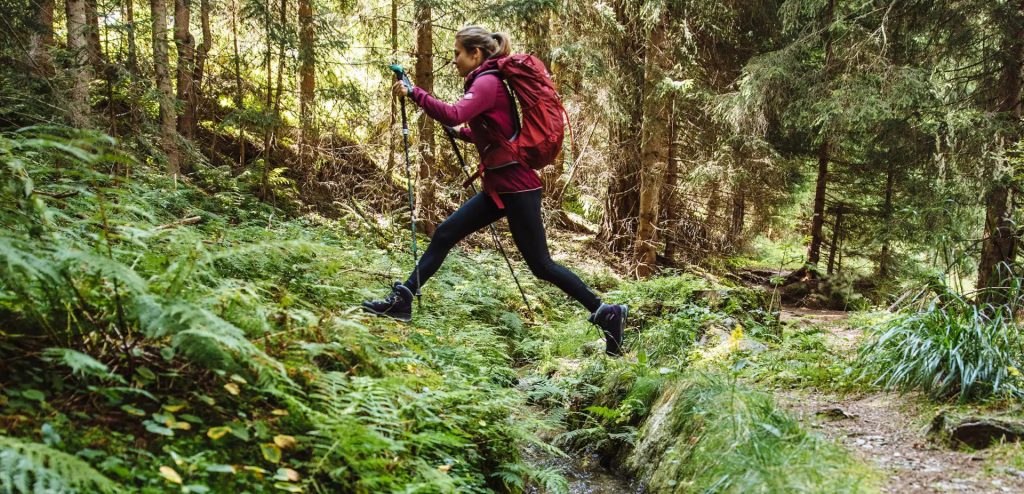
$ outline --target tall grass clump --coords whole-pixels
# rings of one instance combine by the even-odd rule
[[[859,363],[862,368],[862,378],[889,389],[923,391],[935,400],[956,399],[961,402],[991,398],[1024,396],[1019,370],[1024,359],[1024,347],[1016,315],[1024,305],[1024,292],[1019,278],[1012,281],[1003,303],[978,303],[951,291],[943,291],[942,295],[931,300],[920,310],[904,314],[875,326],[869,330],[869,337],[859,351]]]
[[[735,378],[722,373],[694,373],[686,373],[668,390],[643,431],[643,438],[628,463],[649,480],[648,487],[655,492],[774,493],[808,492],[853,493],[870,491],[871,480],[866,470],[859,465],[840,447],[802,429],[798,421],[776,408],[770,396],[739,384]]]

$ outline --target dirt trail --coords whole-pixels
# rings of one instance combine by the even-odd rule
[[[779,405],[794,414],[806,427],[842,444],[859,457],[878,468],[885,475],[881,486],[883,492],[904,494],[931,493],[999,493],[1003,492],[1024,493],[1024,471],[992,464],[990,451],[964,452],[952,451],[929,440],[926,434],[932,414],[921,397],[882,393],[874,393],[855,396],[843,396],[809,389],[775,391]],[[860,331],[848,326],[845,312],[784,308],[782,316],[783,321],[805,326],[814,325],[824,329],[831,346],[841,354],[852,355],[861,336]]]

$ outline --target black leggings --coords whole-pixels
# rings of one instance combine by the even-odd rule
[[[588,311],[593,312],[600,306],[600,300],[577,275],[552,260],[547,247],[545,232],[540,212],[542,190],[538,190],[500,195],[506,208],[500,210],[490,197],[482,191],[471,198],[439,225],[433,235],[428,247],[419,262],[419,284],[416,279],[417,275],[415,269],[405,284],[413,293],[437,271],[452,248],[465,237],[506,216],[513,239],[531,271],[537,278],[550,282],[581,303]]]

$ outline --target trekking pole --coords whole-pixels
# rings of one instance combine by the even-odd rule
[[[413,189],[409,155],[409,130],[406,113],[406,96],[403,96],[400,101],[401,105],[402,129],[404,148],[405,167],[407,174],[407,185],[410,208],[411,225],[412,251],[416,280],[417,290],[415,294],[417,298],[417,306],[421,307],[420,276],[420,269],[418,263],[418,250],[416,234],[415,203],[415,199]],[[393,63],[389,68],[395,73],[396,81],[408,80],[403,68],[399,65]]]
[[[533,312],[508,256],[498,236],[497,231],[493,223],[489,227],[492,238],[495,245],[505,260],[526,307],[531,315]],[[472,181],[472,177],[466,167],[465,161],[462,155],[454,136],[446,131],[445,133],[448,137],[460,165],[460,169],[464,171],[472,191],[475,195],[478,191]]]

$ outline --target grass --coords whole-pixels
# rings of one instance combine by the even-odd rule
[[[869,328],[869,337],[860,349],[858,362],[865,380],[885,388],[903,390],[919,390],[938,400],[956,399],[961,402],[1024,396],[1020,370],[1024,356],[1024,341],[1014,317],[1022,296],[1018,287],[1011,295],[1011,305],[979,304],[949,291],[945,298],[937,297],[920,309],[907,312]]]

